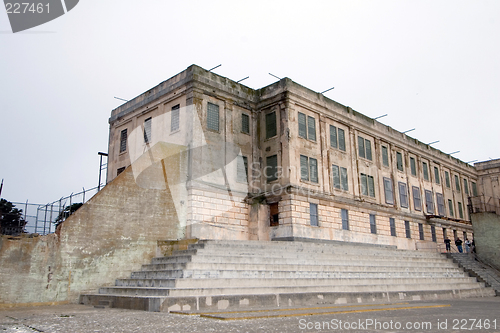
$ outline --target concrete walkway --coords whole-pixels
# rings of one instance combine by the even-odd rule
[[[66,333],[91,332],[201,332],[366,332],[493,332],[500,332],[500,297],[487,297],[445,301],[427,302],[415,302],[391,304],[380,304],[370,307],[355,305],[332,305],[328,308],[315,308],[286,311],[240,313],[234,315],[220,314],[213,317],[261,317],[266,314],[276,316],[270,318],[223,320],[191,315],[159,313],[118,309],[100,308],[73,304],[69,305],[6,309],[0,311],[0,332],[62,332]],[[280,312],[284,314],[299,314],[291,316],[279,316]]]

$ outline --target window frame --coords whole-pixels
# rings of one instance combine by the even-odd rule
[[[449,213],[451,217],[454,217],[454,205],[452,200],[450,199],[448,199],[448,207]]]
[[[426,205],[426,210],[428,214],[434,215],[435,213],[434,203],[433,198],[433,192],[429,190],[425,189],[424,190],[425,199]]]
[[[409,208],[408,191],[407,184],[403,182],[398,182],[398,188],[400,196],[400,206],[403,208]]]
[[[425,181],[430,181],[429,172],[429,167],[427,163],[423,161],[422,164],[423,173],[423,177]]]
[[[440,181],[439,168],[436,166],[434,166],[434,179],[436,184],[440,185]]]
[[[241,132],[245,134],[250,134],[250,115],[242,112],[241,115]],[[246,123],[245,121],[246,118]]]
[[[416,160],[415,158],[410,156],[410,167],[411,175],[416,177],[417,175],[417,167]]]
[[[437,207],[438,215],[441,216],[445,216],[446,214],[445,208],[444,197],[442,193],[436,193]]]
[[[376,215],[374,214],[369,214],[370,222],[370,228],[371,234],[377,234],[376,217]]]
[[[349,227],[349,214],[347,209],[342,208],[340,214],[341,212],[342,230],[350,230]]]
[[[389,154],[388,147],[383,145],[381,146],[382,158],[382,165],[385,167],[389,167]]]
[[[450,176],[448,171],[445,170],[444,173],[445,171],[445,184],[447,188],[450,188],[451,186]]]
[[[310,213],[310,225],[318,227],[319,225],[319,220],[318,205],[314,203],[310,203],[309,211]],[[313,207],[314,209],[314,214],[313,211]]]
[[[362,173],[360,175],[360,180],[361,194],[365,196],[368,196],[374,198],[376,197],[375,193],[375,189],[374,178],[373,176]],[[364,186],[366,191],[362,191]],[[363,179],[365,180],[363,183]]]
[[[393,217],[389,218],[390,226],[390,230],[391,236],[396,237],[397,237],[397,233],[396,228],[395,218],[391,218]]]
[[[265,114],[265,135],[266,133],[265,140],[270,139],[277,136],[278,131],[277,130],[277,115],[276,111],[272,111]],[[275,125],[273,126],[271,128],[271,125]]]
[[[418,223],[419,231],[419,240],[425,240],[425,235],[423,227],[423,224],[422,223]]]
[[[373,158],[371,145],[371,141],[359,135],[358,136],[358,157],[363,158],[370,161],[373,161]]]
[[[171,108],[170,127],[170,133],[173,133],[179,131],[180,127],[180,104],[177,104]]]
[[[266,159],[266,164],[265,175],[267,183],[269,183],[278,179],[279,178],[277,174],[278,170],[278,156],[276,153],[275,155],[267,156]],[[268,172],[270,164],[269,162],[273,160],[274,158],[276,162],[276,164],[275,166],[271,166],[271,171],[276,171],[273,173],[269,174]]]
[[[151,143],[152,139],[152,117],[150,117],[144,120],[144,128],[143,132],[144,136],[144,143],[147,144]]]
[[[411,239],[411,228],[410,221],[406,220],[404,221],[405,223],[405,235],[407,239]]]
[[[391,178],[383,177],[384,189],[385,203],[390,205],[394,205],[395,202],[394,197],[394,192],[393,188],[392,179]],[[390,197],[389,198],[388,193],[390,193]]]
[[[420,187],[414,186],[412,186],[412,193],[414,205],[414,210],[418,211],[422,211],[422,201]],[[417,204],[418,202],[418,206]]]
[[[128,133],[128,129],[126,128],[120,131],[120,139],[119,154],[123,153],[127,151],[127,145]]]
[[[397,151],[396,153],[397,161],[397,170],[403,172],[404,172],[403,154],[401,152]]]
[[[239,155],[238,157],[237,155],[237,167],[236,178],[237,182],[242,183],[248,183],[248,157],[243,155]],[[243,175],[244,175],[244,179],[243,180]],[[240,164],[243,163],[243,165]]]

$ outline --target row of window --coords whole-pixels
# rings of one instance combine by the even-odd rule
[[[318,205],[310,202],[310,226],[319,226],[318,213]],[[341,209],[342,230],[350,230],[349,221],[349,214],[347,209]],[[377,234],[377,229],[376,214],[369,214],[370,226],[370,230],[372,234]],[[392,236],[397,237],[395,218],[389,218],[390,232]],[[412,237],[411,232],[410,221],[405,221],[405,237],[411,239]],[[425,240],[425,235],[423,225],[422,223],[418,223],[419,233],[419,240]],[[431,226],[431,237],[433,242],[436,242],[436,231],[434,226]]]

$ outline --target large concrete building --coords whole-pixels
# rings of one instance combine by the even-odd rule
[[[110,120],[108,182],[128,167],[132,167],[135,180],[140,187],[169,190],[176,207],[169,218],[177,220],[180,226],[177,238],[264,240],[307,239],[358,242],[392,245],[407,249],[434,249],[442,244],[445,237],[471,237],[472,231],[468,209],[468,197],[483,193],[481,175],[474,167],[290,80],[285,78],[257,91],[196,66],[192,66],[112,111]]]

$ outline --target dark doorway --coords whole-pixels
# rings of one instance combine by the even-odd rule
[[[278,203],[272,203],[274,204],[270,204],[270,226],[278,226],[279,224],[279,212]]]

